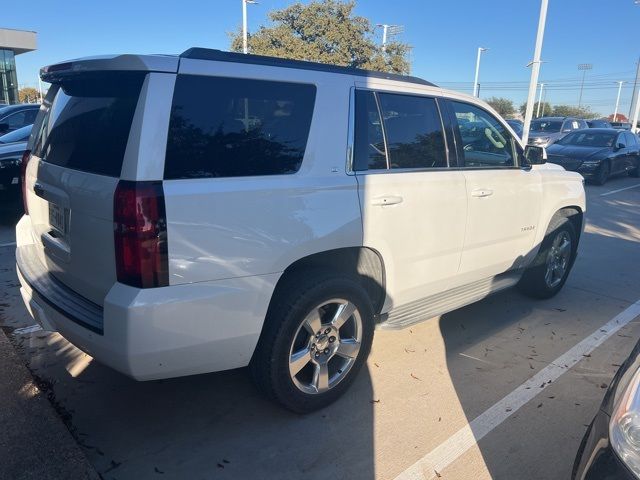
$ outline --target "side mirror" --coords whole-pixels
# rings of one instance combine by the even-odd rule
[[[530,145],[526,145],[524,152],[524,156],[526,160],[529,165],[541,165],[547,162],[547,153],[545,148],[540,146]]]
[[[9,129],[9,124],[7,123],[0,123],[0,134],[7,132]]]
[[[627,147],[621,143],[617,143],[615,146],[615,149],[616,151]]]

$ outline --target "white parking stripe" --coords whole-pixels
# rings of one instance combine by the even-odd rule
[[[635,185],[623,188],[618,189],[604,193],[600,195],[601,197],[610,195],[623,191],[640,187],[640,183]]]
[[[520,386],[462,428],[433,450],[397,476],[395,480],[422,480],[436,478],[440,472],[455,461],[469,449],[519,409],[530,401],[564,373],[576,364],[624,326],[640,315],[640,299],[565,353],[559,357]]]
[[[10,242],[1,244],[0,243],[0,247],[4,247],[15,246],[16,244],[16,242]]]
[[[43,330],[42,329],[42,328],[39,324],[35,324],[27,327],[18,328],[13,331],[14,334],[27,334],[39,331]]]

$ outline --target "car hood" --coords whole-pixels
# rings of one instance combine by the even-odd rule
[[[607,147],[587,147],[579,146],[554,144],[548,147],[547,152],[550,158],[557,157],[563,157],[571,159],[583,161],[588,160],[600,160],[606,158],[611,152],[611,148]]]
[[[0,156],[7,154],[11,154],[17,152],[21,152],[26,150],[27,144],[26,140],[21,142],[16,142],[4,144],[0,144]]]

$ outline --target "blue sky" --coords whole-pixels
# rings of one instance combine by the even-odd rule
[[[519,104],[526,99],[529,73],[525,65],[531,60],[541,0],[360,0],[357,4],[357,14],[368,17],[373,23],[403,24],[406,32],[400,38],[413,46],[412,73],[448,87],[470,92],[474,73],[476,52],[479,46],[491,48],[483,57],[480,77],[482,97],[505,96]],[[178,53],[192,46],[227,49],[229,45],[227,32],[237,29],[241,22],[241,0],[225,0],[163,2],[144,0],[77,1],[68,0],[63,7],[39,0],[31,0],[28,11],[41,13],[25,15],[25,9],[3,9],[0,27],[33,30],[38,33],[39,50],[17,57],[19,84],[35,86],[39,66],[76,57],[112,53]],[[621,113],[628,113],[636,62],[640,52],[639,38],[640,8],[631,0],[551,0],[543,49],[541,80],[550,84],[546,99],[552,103],[578,104],[580,76],[576,64],[591,63],[594,68],[587,73],[583,102],[602,114],[612,113],[617,91],[615,81],[626,80],[621,99]],[[249,5],[249,30],[265,23],[267,11],[292,4],[292,0],[260,0],[260,5]],[[627,41],[631,34],[634,42]]]

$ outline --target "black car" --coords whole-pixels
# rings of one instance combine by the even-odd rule
[[[576,480],[627,479],[635,479],[640,478],[640,341],[616,374],[606,393],[603,401],[595,417],[588,428],[579,448],[573,467],[572,478]]]
[[[599,119],[593,119],[591,120],[587,120],[587,125],[591,128],[605,128],[609,129],[614,128],[607,120]]]
[[[33,124],[40,107],[40,104],[15,104],[17,105],[1,106],[0,109],[0,135],[16,130],[25,126]]]
[[[640,162],[640,146],[638,137],[629,132],[610,129],[597,129],[582,129],[570,133],[547,148],[548,161],[562,166],[567,170],[576,171],[580,173],[587,179],[598,185],[603,185],[611,175],[627,173],[635,177],[639,176]]]
[[[518,137],[522,137],[523,129],[523,124],[521,121],[513,119],[507,119],[506,121],[511,127],[518,136]]]
[[[20,171],[22,157],[25,152],[32,125],[27,126],[0,137],[0,190],[6,190],[19,187]]]

